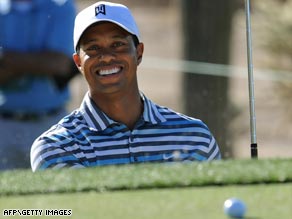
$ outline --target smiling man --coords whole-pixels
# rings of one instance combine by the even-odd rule
[[[137,68],[142,61],[144,46],[141,40],[136,23],[129,9],[124,5],[100,1],[81,11],[75,19],[74,40],[75,52],[73,56],[76,65],[87,81],[89,89],[80,107],[34,141],[31,150],[31,164],[33,172],[39,169],[68,167],[75,168],[149,162],[208,161],[221,158],[220,151],[216,141],[206,125],[200,120],[183,115],[165,107],[160,106],[154,103],[139,90],[137,76]]]

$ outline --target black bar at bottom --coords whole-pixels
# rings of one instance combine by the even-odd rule
[[[257,143],[252,143],[251,146],[251,157],[253,158],[257,158],[258,156],[258,154]]]

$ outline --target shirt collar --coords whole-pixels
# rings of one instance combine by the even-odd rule
[[[80,107],[80,111],[82,114],[87,123],[90,127],[100,131],[104,130],[111,125],[117,122],[108,117],[106,114],[99,109],[91,98],[90,99],[89,93],[87,93],[84,98]],[[166,120],[166,119],[159,111],[159,106],[154,103],[149,99],[141,92],[140,93],[141,97],[144,103],[144,110],[141,119],[149,123],[156,124],[167,121]]]

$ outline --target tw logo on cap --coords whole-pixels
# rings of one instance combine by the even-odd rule
[[[95,12],[96,17],[99,13],[100,14],[106,15],[106,9],[104,4],[100,4],[102,5],[96,6],[95,11]]]

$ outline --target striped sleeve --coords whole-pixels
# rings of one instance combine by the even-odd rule
[[[55,129],[52,129],[47,132],[34,141],[31,150],[31,166],[33,171],[45,169],[49,168],[56,169],[67,167],[70,168],[79,168],[83,167],[78,158],[70,151],[66,150],[66,147],[62,147],[61,145],[73,145],[73,138],[70,139],[66,136],[65,136]],[[56,132],[49,132],[54,131]]]

